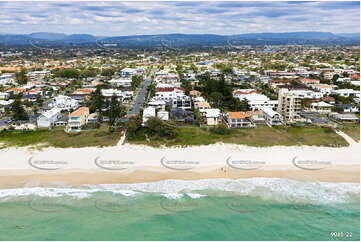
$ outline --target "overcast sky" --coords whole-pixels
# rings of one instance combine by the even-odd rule
[[[57,1],[55,2],[0,2],[0,33],[56,32],[69,34],[76,33],[85,33],[103,36],[176,33],[199,34],[207,33],[216,34],[239,34],[244,33],[267,32],[316,31],[340,33],[360,32],[360,2],[354,2],[225,2],[119,2],[85,2]]]

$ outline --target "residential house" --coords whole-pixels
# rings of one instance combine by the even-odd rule
[[[79,102],[76,100],[68,96],[60,95],[59,95],[51,99],[51,100],[48,105],[50,107],[57,107],[63,110],[64,110],[68,111],[77,109],[79,106]]]
[[[225,116],[226,122],[229,128],[248,128],[255,127],[255,126],[250,119],[251,115],[244,112],[227,112]]]
[[[270,126],[270,127],[274,125],[280,125],[284,124],[282,115],[268,107],[265,107],[261,109],[261,110],[263,114],[266,124]]]
[[[221,117],[221,113],[219,109],[206,109],[204,110],[205,114],[204,117],[207,125],[212,126],[219,125],[222,121]]]
[[[310,111],[314,112],[323,113],[331,113],[333,107],[334,106],[330,104],[323,101],[320,102],[312,103],[311,103],[310,107]]]
[[[156,115],[156,111],[154,107],[148,107],[143,110],[142,125],[145,126],[147,122],[150,119],[148,118],[155,117]]]
[[[344,97],[351,97],[349,96],[356,97],[360,97],[360,91],[358,91],[351,89],[337,89],[339,90],[334,90],[330,93],[333,94],[338,95]]]
[[[332,113],[328,115],[330,116],[329,117],[335,121],[339,123],[345,124],[350,123],[357,123],[359,122],[359,118],[355,115],[350,113],[346,114]]]
[[[53,108],[40,115],[37,120],[37,124],[38,128],[51,128],[55,126],[55,122],[61,118],[61,109],[57,107],[53,107]]]
[[[109,83],[117,87],[131,87],[132,81],[132,79],[130,78],[122,78],[120,79],[113,79],[109,81]]]
[[[77,111],[72,112],[69,116],[67,128],[66,127],[67,132],[77,132],[81,131],[81,127],[85,125],[87,121],[89,114],[89,108],[87,107],[81,107],[76,110]]]

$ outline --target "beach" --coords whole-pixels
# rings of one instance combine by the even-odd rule
[[[284,146],[262,147],[262,148],[220,143],[212,145],[187,147],[161,148],[126,144],[117,146],[100,148],[95,147],[81,148],[45,148],[40,150],[26,148],[8,148],[0,150],[0,168],[1,186],[26,185],[49,185],[62,184],[67,185],[154,182],[168,179],[191,180],[222,178],[237,179],[258,177],[291,179],[303,181],[346,182],[359,183],[360,148],[359,143],[353,142],[348,147],[338,148],[333,148],[309,146],[296,146],[288,147]]]

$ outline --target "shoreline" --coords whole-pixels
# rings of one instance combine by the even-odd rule
[[[155,148],[147,146],[124,144],[126,145],[100,148],[89,147],[85,148],[45,148],[41,150],[32,150],[25,148],[11,148],[0,150],[0,186],[18,186],[64,184],[71,185],[117,183],[131,183],[152,182],[170,179],[191,180],[222,178],[236,179],[261,177],[266,178],[282,178],[306,181],[343,182],[360,183],[360,143],[354,143],[347,147],[336,148],[309,146],[291,146],[253,147],[219,143],[214,145],[171,148]]]

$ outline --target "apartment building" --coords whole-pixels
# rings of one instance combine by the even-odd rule
[[[294,123],[294,122],[302,120],[301,115],[300,117],[301,107],[301,99],[302,99],[298,94],[297,96],[297,92],[290,91],[286,88],[283,88],[279,90],[279,91],[277,112],[283,116],[285,122],[288,123]]]

